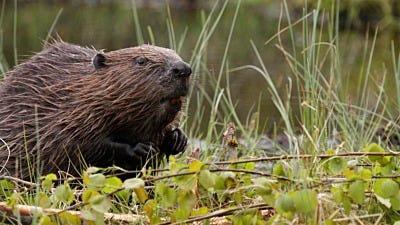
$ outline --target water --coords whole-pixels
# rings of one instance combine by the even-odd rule
[[[57,34],[65,41],[81,45],[92,46],[98,49],[112,50],[132,46],[138,44],[132,10],[131,1],[105,1],[101,4],[96,1],[86,1],[82,3],[78,1],[17,1],[16,46],[19,63],[42,48],[42,44],[58,14],[61,13],[59,18],[54,28],[53,34]],[[277,33],[280,10],[280,4],[263,3],[253,4],[247,3],[241,7],[233,35],[228,60],[231,68],[244,65],[260,65],[251,47],[250,40],[252,40],[258,48],[270,74],[282,95],[285,93],[290,75],[290,69],[281,51],[276,47],[277,39],[265,46],[266,41]],[[245,123],[256,110],[260,99],[260,116],[266,124],[266,131],[271,130],[273,122],[279,120],[279,115],[272,102],[264,78],[250,70],[230,74],[229,85],[232,97],[237,104],[236,109],[241,120]],[[340,42],[344,46],[340,49],[342,73],[350,82],[350,86],[357,83],[365,45],[371,45],[371,41],[366,38],[368,32],[357,30],[343,31]],[[192,9],[177,7],[170,7],[176,36],[178,43],[187,28],[187,33],[180,54],[186,61],[190,59],[192,49],[201,30],[202,12],[208,13],[211,8],[199,9]],[[170,47],[167,26],[167,11],[164,4],[154,7],[144,7],[138,4],[138,12],[145,42],[152,43],[148,30],[151,28],[156,44],[165,47]],[[386,70],[389,88],[393,88],[390,84],[394,84],[391,60],[391,40],[394,40],[395,48],[398,53],[399,37],[397,33],[387,29],[380,32],[377,39],[371,71],[372,76],[379,81]],[[234,12],[235,5],[231,4],[223,16],[217,31],[210,41],[207,55],[210,72],[216,74],[219,70]],[[2,63],[11,67],[15,64],[14,57],[13,23],[14,13],[14,1],[7,1],[1,26],[2,34],[3,52],[6,61]],[[284,33],[282,37],[283,44],[289,47],[291,43],[288,35]],[[301,45],[301,26],[296,34],[297,44]],[[201,71],[199,79],[207,79],[204,74],[208,71]],[[193,105],[189,114],[194,114],[198,107]],[[298,103],[297,97],[293,96],[293,104]],[[223,86],[229,86],[224,80]],[[197,80],[195,84],[201,83]]]

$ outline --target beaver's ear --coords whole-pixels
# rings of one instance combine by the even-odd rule
[[[100,69],[106,67],[105,60],[106,62],[106,55],[105,57],[104,53],[97,53],[94,57],[92,61],[93,65],[95,68],[96,69]]]

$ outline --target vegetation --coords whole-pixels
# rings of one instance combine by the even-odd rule
[[[341,51],[347,47],[340,37],[339,6],[335,1],[323,10],[320,0],[311,9],[305,7],[301,18],[293,19],[287,4],[284,0],[276,35],[266,40],[265,45],[275,45],[284,57],[291,74],[287,78],[285,92],[280,91],[271,77],[260,53],[263,49],[252,43],[253,52],[259,64],[231,67],[229,61],[232,39],[241,2],[236,3],[229,34],[218,70],[210,70],[207,54],[210,39],[217,31],[229,1],[217,1],[209,14],[202,17],[202,29],[194,46],[190,63],[194,72],[194,84],[187,110],[192,107],[196,109],[182,125],[197,144],[192,144],[183,156],[169,158],[162,169],[144,170],[141,177],[123,181],[113,176],[104,175],[110,168],[103,169],[90,167],[78,178],[61,180],[54,174],[45,175],[36,183],[27,183],[11,177],[0,176],[0,211],[14,215],[14,222],[24,220],[24,215],[31,215],[34,224],[98,224],[110,223],[115,224],[180,224],[200,221],[211,224],[400,224],[400,192],[399,161],[396,143],[388,143],[375,137],[384,125],[383,136],[396,137],[396,132],[399,128],[395,120],[400,108],[400,56],[393,42],[391,61],[379,73],[377,78],[371,69],[378,32],[371,31],[372,37],[370,42],[366,42],[359,75],[355,85],[349,85],[349,80],[343,74]],[[237,104],[231,93],[230,80],[237,71],[255,71],[265,79],[265,88],[271,93],[271,99],[281,118],[275,123],[273,140],[275,154],[264,150],[260,144],[265,138],[261,109],[249,117],[247,122],[240,121],[235,109]],[[181,36],[174,32],[173,15],[169,14],[167,26],[170,46],[178,51],[185,43],[185,33]],[[143,40],[139,18],[133,4],[138,40]],[[388,80],[395,82],[396,94],[385,88]],[[274,143],[274,139],[284,137],[286,144]],[[283,43],[282,38],[290,38],[289,45]],[[205,87],[212,87],[211,96]],[[237,150],[240,158],[234,156]],[[206,126],[205,132],[199,128]]]

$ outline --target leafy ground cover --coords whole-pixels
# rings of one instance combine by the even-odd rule
[[[193,120],[184,119],[183,126],[193,139],[186,153],[177,157],[171,157],[159,168],[143,170],[141,177],[122,181],[114,176],[104,175],[113,168],[99,168],[89,167],[80,178],[63,179],[54,174],[44,175],[36,184],[4,176],[0,176],[0,211],[8,216],[3,218],[16,224],[20,221],[38,224],[186,224],[192,223],[219,224],[400,224],[400,195],[399,162],[396,141],[398,127],[396,120],[400,99],[400,57],[394,43],[391,58],[381,76],[377,78],[371,68],[378,33],[370,30],[371,40],[365,43],[365,54],[356,87],[349,86],[348,79],[342,73],[340,52],[347,44],[341,42],[339,25],[338,4],[332,3],[329,8],[321,9],[321,1],[316,1],[315,8],[304,7],[303,17],[293,19],[285,0],[282,4],[281,19],[275,36],[266,39],[265,45],[274,45],[285,56],[285,62],[292,72],[287,77],[285,93],[279,92],[259,52],[263,50],[252,45],[257,64],[231,68],[229,62],[230,41],[234,32],[238,12],[241,6],[240,2],[235,3],[236,12],[232,17],[231,33],[226,41],[225,51],[218,70],[210,70],[206,55],[211,36],[218,31],[219,24],[229,1],[217,1],[211,11],[202,18],[203,27],[190,60],[194,73],[194,85],[188,107],[196,107],[197,111]],[[249,117],[247,122],[240,121],[235,111],[237,104],[230,94],[229,80],[236,71],[254,71],[265,79],[265,88],[270,91],[271,99],[281,116],[268,140],[273,146],[268,152],[262,144],[265,139],[264,125],[260,123],[260,109]],[[185,36],[175,36],[172,15],[168,19],[169,36],[172,48],[179,50],[184,43]],[[385,81],[393,77],[396,95],[387,93]],[[139,19],[134,12],[138,39],[143,41]],[[282,44],[282,37],[289,37],[291,41],[289,45]],[[205,132],[197,128],[205,123],[207,127]],[[212,92],[206,91],[205,87],[212,87]],[[203,105],[209,106],[210,110],[204,110]],[[390,139],[377,138],[377,134]]]

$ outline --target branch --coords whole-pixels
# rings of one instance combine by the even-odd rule
[[[273,207],[266,205],[268,204],[260,203],[262,204],[257,204],[246,206],[237,207],[233,208],[217,210],[217,211],[210,213],[206,215],[189,218],[188,220],[174,223],[168,223],[170,222],[159,224],[162,225],[167,225],[165,224],[175,225],[185,223],[192,223],[205,220],[210,218],[210,224],[232,224],[224,217],[230,215],[237,211],[242,211],[246,209],[250,209],[253,208],[261,210],[262,208],[261,214],[264,216],[272,216],[270,215],[275,213]]]
[[[39,185],[36,183],[34,183],[23,180],[15,177],[3,175],[0,175],[0,180],[4,179],[6,180],[13,181],[17,183],[23,184],[23,185],[32,187],[36,187]]]
[[[7,205],[6,202],[0,202],[0,211],[7,213],[9,215],[13,215],[13,209],[18,210],[21,216],[31,216],[38,212],[46,214],[57,214],[65,211],[63,210],[59,209],[45,208],[34,206],[15,204],[14,208]],[[136,224],[140,223],[144,221],[148,222],[146,218],[142,216],[133,214],[120,214],[108,213],[104,213],[104,221],[107,223],[112,222],[123,223]],[[83,219],[81,212],[69,210],[64,212],[69,213],[73,215],[77,215],[82,221]]]
[[[348,152],[346,153],[340,153],[332,155],[330,154],[313,155],[309,154],[299,155],[285,155],[279,156],[263,157],[251,159],[245,159],[237,161],[224,161],[218,162],[206,163],[206,165],[216,165],[237,164],[255,162],[272,161],[290,159],[302,159],[313,158],[326,159],[336,157],[358,156],[399,156],[400,152]]]

